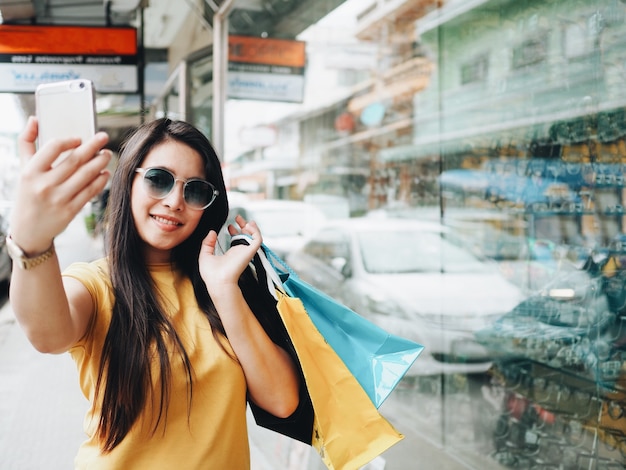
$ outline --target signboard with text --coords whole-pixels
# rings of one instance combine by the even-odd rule
[[[32,93],[39,83],[82,78],[92,80],[98,93],[137,93],[139,89],[138,78],[137,32],[135,28],[126,27],[41,26],[37,25],[0,25],[0,92],[15,93]]]
[[[292,40],[229,35],[228,75],[228,97],[242,99],[291,102],[302,102],[304,95],[304,76],[306,61],[305,42]]]

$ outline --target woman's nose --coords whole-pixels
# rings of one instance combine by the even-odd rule
[[[163,203],[168,207],[175,210],[182,210],[185,204],[184,197],[184,182],[180,181],[175,181],[175,185],[167,196],[163,199]]]

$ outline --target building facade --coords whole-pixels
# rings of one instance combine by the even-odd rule
[[[474,338],[493,359],[485,372],[446,373],[449,362],[464,362],[464,358],[439,355],[440,374],[427,367],[395,394],[392,416],[410,416],[410,431],[426,437],[471,468],[626,468],[626,318],[624,286],[626,253],[624,221],[626,153],[625,74],[626,4],[618,0],[518,1],[500,0],[450,1],[446,2],[404,1],[372,2],[358,14],[355,37],[377,51],[370,74],[333,103],[273,123],[278,126],[299,124],[299,154],[291,170],[277,169],[288,186],[279,193],[294,198],[328,193],[348,199],[351,214],[440,221],[495,265],[501,273],[520,288],[525,298],[496,320],[473,331]],[[400,468],[400,457],[390,453],[385,468]],[[232,174],[243,177],[247,162],[235,162]],[[441,319],[441,336],[454,328]],[[491,285],[479,287],[497,297]],[[464,357],[470,371],[474,358]],[[418,318],[424,309],[414,304]]]

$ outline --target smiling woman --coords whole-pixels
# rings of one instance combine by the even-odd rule
[[[111,180],[105,256],[92,262],[74,262],[62,270],[55,257],[54,240],[107,183],[111,151],[102,149],[108,142],[107,133],[99,133],[82,145],[78,139],[59,139],[36,150],[37,120],[30,118],[18,141],[23,164],[19,179],[20,183],[11,220],[14,266],[10,286],[11,306],[30,343],[41,353],[69,353],[76,363],[83,395],[90,398],[85,427],[86,439],[76,453],[75,468],[173,468],[180,464],[187,469],[214,468],[251,469],[246,414],[248,399],[278,420],[290,416],[299,404],[299,384],[291,358],[268,337],[246,302],[237,282],[263,241],[256,223],[239,217],[228,228],[229,235],[245,234],[251,246],[230,247],[222,256],[215,256],[217,234],[228,217],[226,190],[217,154],[204,134],[187,122],[162,119],[147,122],[133,131],[124,142]],[[67,148],[72,152],[57,166],[50,165]]]

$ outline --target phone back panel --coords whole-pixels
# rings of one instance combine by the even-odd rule
[[[39,125],[39,143],[40,147],[53,138],[79,137],[84,141],[89,139],[96,133],[95,91],[92,82],[84,79],[42,84],[36,88],[36,106]]]

